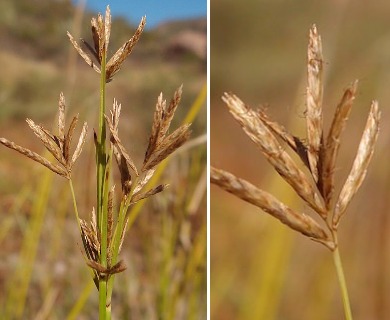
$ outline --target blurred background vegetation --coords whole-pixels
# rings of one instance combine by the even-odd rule
[[[206,18],[196,20],[168,22],[146,31],[114,81],[108,85],[107,105],[111,106],[114,96],[122,105],[121,138],[138,164],[142,161],[149,136],[157,97],[162,91],[168,102],[179,85],[184,84],[182,101],[172,126],[177,127],[186,117],[193,122],[192,143],[170,158],[160,178],[161,183],[170,183],[170,189],[143,205],[126,238],[122,255],[128,269],[117,277],[113,300],[113,314],[119,319],[204,319],[206,312],[206,207],[205,199],[206,181],[205,169],[206,163]],[[80,252],[80,238],[71,204],[67,182],[44,170],[34,163],[5,148],[0,148],[0,315],[14,319],[97,319],[97,294]],[[89,141],[74,172],[74,181],[81,214],[84,218],[89,216],[95,201],[95,188],[93,184],[95,175],[92,129],[97,127],[97,113],[99,102],[99,76],[80,59],[66,36],[67,29],[77,38],[82,37],[90,41],[90,18],[97,13],[86,12],[82,6],[76,8],[68,1],[40,0],[1,0],[0,5],[0,134],[39,153],[43,152],[24,120],[28,117],[48,128],[53,126],[57,111],[59,94],[62,90],[66,98],[68,117],[80,113],[80,121],[87,121],[89,125]],[[133,33],[135,28],[122,19],[113,19],[110,46],[112,55]]]
[[[272,168],[230,115],[220,98],[224,91],[232,91],[252,107],[266,106],[271,117],[282,123],[300,137],[305,137],[304,126],[306,67],[306,55],[309,28],[315,22],[322,37],[325,65],[324,115],[325,128],[328,128],[336,106],[345,88],[355,79],[359,79],[359,89],[342,142],[337,169],[337,193],[349,173],[369,110],[371,100],[378,99],[382,111],[381,132],[366,179],[341,222],[339,237],[354,319],[390,319],[390,216],[389,124],[390,82],[390,21],[388,17],[390,2],[382,0],[368,3],[362,0],[322,1],[250,0],[243,2],[228,0],[211,0],[211,133],[211,164],[231,172],[278,196],[283,201],[301,212],[311,214],[310,209],[296,198],[288,187]],[[318,319],[343,319],[342,302],[331,256],[327,249],[295,233],[258,209],[211,185],[211,319],[284,319],[289,320]]]

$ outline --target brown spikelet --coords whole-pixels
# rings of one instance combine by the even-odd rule
[[[70,147],[75,129],[78,121],[78,115],[76,115],[72,120],[65,138],[64,145],[63,155],[66,162],[70,161],[69,160],[70,152]]]
[[[309,165],[306,146],[304,144],[299,138],[292,135],[286,130],[283,126],[276,122],[271,120],[268,116],[263,110],[258,110],[258,114],[260,118],[272,133],[281,139],[289,145],[291,149],[295,151],[301,159],[304,164],[309,168]]]
[[[28,149],[22,147],[4,138],[0,138],[0,143],[9,148],[14,150],[39,163],[43,165],[55,173],[59,174],[59,175],[69,179],[68,172],[63,168],[57,165],[53,164],[46,159],[34,152]]]
[[[73,120],[67,134],[65,136],[65,98],[61,92],[59,102],[58,129],[58,136],[52,133],[41,126],[34,123],[34,121],[30,119],[25,119],[29,126],[45,147],[54,157],[59,163],[59,165],[52,164],[51,162],[35,153],[3,138],[1,143],[6,146],[17,151],[31,159],[45,166],[54,172],[68,179],[71,177],[71,169],[81,152],[85,139],[87,128],[86,122],[84,125],[78,144],[71,160],[70,157],[70,145],[77,120],[77,117]]]
[[[104,267],[100,264],[99,263],[92,260],[87,260],[87,265],[89,266],[97,272],[98,272],[100,278],[107,278],[108,276],[122,272],[127,269],[126,268],[126,267],[123,261],[124,260],[121,260],[113,266],[108,268]]]
[[[335,210],[333,218],[333,225],[336,229],[341,217],[345,212],[346,208],[350,202],[352,198],[356,193],[364,180],[367,170],[369,164],[373,154],[375,144],[378,136],[379,130],[380,111],[379,110],[377,101],[373,101],[364,131],[358,149],[351,171],[341,191],[335,207]]]
[[[89,55],[83,51],[83,50],[79,45],[74,39],[72,35],[68,32],[67,33],[67,34],[72,44],[81,57],[83,58],[85,62],[97,72],[100,74],[100,68],[94,63]]]
[[[161,122],[163,118],[164,110],[165,110],[166,102],[163,98],[163,96],[161,92],[158,98],[154,115],[151,134],[149,140],[148,146],[145,155],[144,160],[144,164],[149,160],[151,155],[155,150],[158,144],[159,133],[160,131],[161,126]]]
[[[78,143],[71,160],[70,164],[70,168],[72,167],[80,155],[82,151],[82,149],[85,143],[86,139],[87,132],[88,128],[86,121],[83,126],[82,131],[80,135]]]
[[[144,164],[142,171],[146,171],[153,168],[160,163],[181,146],[188,140],[191,132],[189,131],[190,124],[185,124],[180,127],[162,141],[161,143],[153,153],[149,161]]]
[[[269,162],[273,165],[275,169],[294,189],[315,211],[325,215],[325,207],[321,199],[316,193],[314,188],[303,172],[297,166],[270,131],[267,127],[261,120],[256,112],[248,107],[236,96],[232,94],[225,93],[222,99],[228,107],[230,112],[233,116],[240,124],[247,135],[259,148]]]
[[[100,64],[101,62],[101,58],[99,54],[100,48],[99,50],[100,44],[100,36],[99,38],[100,29],[98,24],[98,20],[94,17],[92,17],[91,22],[91,29],[94,47],[94,49],[92,49],[92,48],[87,42],[83,41],[88,47],[91,52],[93,52],[94,55],[99,62]]]
[[[110,189],[108,197],[107,216],[108,223],[107,226],[107,246],[108,248],[111,246],[111,242],[113,234],[113,226],[114,222],[113,211],[113,200],[115,188],[115,186],[112,186],[111,191]]]
[[[31,119],[26,119],[26,121],[34,133],[41,141],[45,147],[55,158],[58,161],[64,166],[66,165],[66,161],[63,157],[62,153],[59,147],[53,139],[51,134],[49,135],[46,130],[41,127],[40,125],[36,125]]]
[[[121,104],[118,104],[118,100],[114,99],[113,108],[110,112],[111,114],[111,125],[113,129],[113,131],[118,132],[118,128],[120,115],[121,111]]]
[[[134,163],[134,162],[126,150],[121,141],[110,119],[110,118],[105,115],[105,118],[109,126],[109,129],[111,133],[111,141],[117,149],[120,154],[120,155],[124,157],[128,166],[134,171],[137,176],[139,175],[138,171]]]
[[[106,68],[106,82],[110,82],[115,74],[118,72],[122,64],[132,51],[134,47],[140,38],[145,26],[146,22],[146,17],[143,17],[135,33],[132,38],[127,41],[117,51],[108,62]]]
[[[59,138],[62,143],[65,139],[65,98],[62,92],[60,93],[59,104],[58,123],[58,130]]]
[[[308,79],[306,107],[307,132],[308,152],[308,158],[311,172],[315,181],[318,182],[318,172],[319,152],[322,141],[322,111],[323,89],[323,82],[322,78],[323,62],[321,38],[318,33],[315,25],[314,24],[310,30],[308,53]]]
[[[104,24],[105,43],[105,48],[108,48],[109,44],[110,35],[111,29],[111,15],[109,6],[107,4],[106,10],[104,22],[105,26]]]
[[[81,233],[84,247],[88,259],[98,262],[100,258],[100,246],[99,235],[97,230],[96,221],[96,214],[93,208],[91,221],[89,224],[85,221],[81,219],[80,220]]]
[[[330,202],[332,198],[334,186],[334,175],[335,165],[340,145],[340,139],[351,110],[356,93],[358,81],[355,81],[350,87],[346,89],[340,102],[337,107],[331,126],[322,151],[323,155],[322,171],[319,182],[319,188],[325,200],[327,208],[330,208],[331,204]]]
[[[175,92],[173,97],[168,106],[163,112],[157,143],[161,142],[162,140],[165,136],[168,131],[176,110],[180,102],[182,94],[182,90],[183,86],[182,84]]]
[[[132,179],[128,165],[126,160],[118,150],[118,149],[114,144],[113,148],[114,154],[121,178],[121,185],[123,194],[126,196],[130,193],[131,189],[132,182],[131,181]]]
[[[318,223],[308,216],[297,213],[270,194],[258,188],[246,181],[235,176],[228,172],[211,167],[210,172],[211,182],[218,185],[225,190],[254,205],[273,216],[291,228],[311,238],[314,238],[328,246],[332,245],[331,244],[325,231]]]
[[[162,161],[185,142],[188,138],[190,133],[189,129],[189,125],[183,125],[167,137],[166,136],[173,118],[175,112],[181,99],[182,91],[182,84],[175,92],[170,104],[167,107],[166,102],[163,98],[162,93],[158,96],[151,133],[147,149],[145,154],[142,171],[146,171],[151,169]]]

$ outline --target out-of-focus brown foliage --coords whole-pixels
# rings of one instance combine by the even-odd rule
[[[375,97],[383,107],[381,132],[368,174],[358,196],[353,199],[339,236],[353,311],[355,319],[386,319],[390,313],[387,301],[390,294],[390,288],[387,273],[390,248],[390,205],[387,195],[390,183],[390,172],[387,164],[389,157],[389,130],[387,124],[390,120],[390,115],[386,104],[390,99],[390,93],[387,89],[390,71],[389,56],[390,23],[386,16],[390,3],[379,1],[367,8],[365,1],[304,1],[299,2],[273,1],[248,1],[244,4],[233,1],[211,1],[211,164],[225,169],[286,200],[291,207],[312,215],[308,206],[299,205],[286,186],[243,133],[228,113],[221,99],[223,92],[232,91],[254,107],[265,101],[267,111],[273,119],[277,118],[288,130],[305,137],[305,131],[298,132],[304,125],[305,99],[307,30],[315,22],[320,30],[324,47],[324,79],[325,93],[323,108],[333,113],[342,94],[352,79],[359,79],[359,90],[348,122],[335,171],[337,181],[344,181],[350,172],[371,99]],[[322,319],[337,318],[343,313],[340,297],[331,260],[325,251],[292,235],[256,209],[211,186],[211,315],[213,319]],[[324,129],[330,128],[332,118],[324,116]],[[341,191],[341,183],[335,186],[336,196]]]

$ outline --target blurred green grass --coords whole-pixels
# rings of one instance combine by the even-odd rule
[[[345,180],[351,166],[372,99],[378,99],[382,110],[381,131],[376,150],[365,182],[352,203],[340,228],[341,253],[344,258],[345,270],[355,319],[387,319],[390,315],[390,309],[387,303],[390,292],[390,280],[387,272],[390,260],[390,231],[388,191],[390,186],[388,163],[389,155],[389,109],[390,93],[387,89],[390,71],[390,23],[387,15],[390,5],[387,1],[377,1],[369,5],[364,1],[249,1],[243,2],[213,0],[211,4],[211,90],[210,94],[211,108],[211,164],[230,171],[273,193],[301,212],[310,213],[309,208],[289,196],[289,190],[228,113],[220,98],[224,91],[232,91],[252,107],[264,104],[273,118],[284,124],[295,134],[304,137],[303,121],[306,73],[306,53],[309,27],[315,22],[322,37],[326,79],[324,95],[325,128],[329,127],[332,115],[344,89],[355,79],[359,79],[359,89],[343,139],[337,169],[338,181]],[[211,319],[338,319],[342,317],[342,303],[329,252],[320,246],[292,232],[259,210],[212,186],[211,191]],[[268,272],[271,265],[275,272]],[[336,193],[341,189],[338,183]]]

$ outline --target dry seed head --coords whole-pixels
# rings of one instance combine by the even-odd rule
[[[77,120],[77,117],[74,118],[65,137],[65,118],[64,114],[65,108],[65,98],[61,92],[59,102],[59,112],[58,121],[59,137],[53,134],[41,126],[36,124],[30,119],[26,119],[26,121],[34,133],[41,141],[45,147],[53,156],[59,162],[60,166],[53,164],[46,159],[31,151],[3,138],[1,143],[10,148],[15,150],[31,159],[40,163],[56,173],[68,179],[71,177],[71,169],[81,152],[85,139],[87,128],[86,122],[84,125],[82,132],[80,136],[78,145],[70,161],[70,145]]]
[[[100,67],[104,55],[107,56],[107,52],[111,30],[111,15],[109,6],[106,7],[105,19],[99,12],[97,18],[92,18],[91,23],[91,28],[94,46],[89,45],[86,41],[82,40],[86,47],[97,60]],[[127,41],[123,45],[106,64],[106,83],[110,82],[125,60],[130,54],[138,41],[144,29],[146,22],[146,18],[143,17],[133,37]],[[95,69],[98,73],[102,73],[100,69],[92,60],[89,54],[86,53],[74,39],[71,34],[67,32],[69,38],[76,50],[85,61],[89,65]]]
[[[326,246],[329,241],[328,237],[324,229],[316,222],[308,216],[299,214],[281,202],[276,198],[270,194],[256,187],[243,179],[238,178],[232,174],[222,170],[211,167],[210,174],[211,182],[219,186],[225,190],[246,201],[260,208],[291,228],[311,238],[314,238],[318,241],[323,242]]]
[[[141,171],[146,171],[156,166],[160,163],[176,150],[180,147],[189,139],[191,132],[189,128],[191,124],[185,124],[180,127],[162,141],[157,147],[157,148],[151,156],[148,162],[145,163]]]
[[[248,107],[236,96],[232,94],[225,93],[222,99],[228,107],[230,112],[233,116],[240,124],[247,135],[260,149],[266,158],[274,167],[277,172],[292,186],[299,196],[303,199],[318,213],[325,215],[325,207],[321,198],[319,198],[310,182],[302,171],[298,167],[267,127],[261,120],[256,112]]]
[[[154,151],[155,150],[158,143],[158,139],[161,126],[161,122],[163,118],[164,111],[166,107],[166,100],[163,100],[163,96],[161,92],[157,100],[152,127],[151,134],[149,140],[148,146],[145,155],[144,160],[144,164],[148,161],[151,155]]]
[[[142,18],[140,23],[132,38],[127,41],[126,42],[112,57],[108,62],[106,68],[106,76],[107,82],[110,82],[115,74],[118,72],[122,64],[125,60],[130,54],[140,38],[145,26],[146,22],[146,16],[142,17]]]
[[[341,217],[345,212],[346,208],[361,185],[365,177],[369,163],[372,157],[379,131],[380,112],[378,108],[378,101],[373,101],[364,131],[359,145],[357,154],[354,161],[351,171],[341,191],[337,202],[335,208],[333,219],[333,227],[337,228],[339,222]]]
[[[308,79],[306,107],[307,132],[308,152],[308,158],[311,172],[315,181],[318,182],[318,172],[319,152],[322,141],[322,130],[323,126],[322,111],[323,89],[323,81],[322,77],[323,63],[321,38],[318,33],[315,25],[314,24],[310,30],[308,52]]]
[[[330,208],[334,187],[334,170],[340,144],[341,135],[344,130],[347,121],[354,101],[357,89],[358,82],[357,80],[346,89],[340,102],[337,107],[329,132],[325,142],[325,145],[322,150],[323,154],[322,159],[323,160],[322,167],[322,171],[320,178],[319,188],[325,200],[327,208]]]
[[[142,171],[147,171],[157,165],[188,140],[190,133],[189,129],[190,125],[189,124],[183,125],[177,129],[167,137],[166,136],[173,118],[182,96],[182,84],[175,92],[170,104],[167,106],[162,94],[158,96],[151,133],[147,149],[145,154]]]

